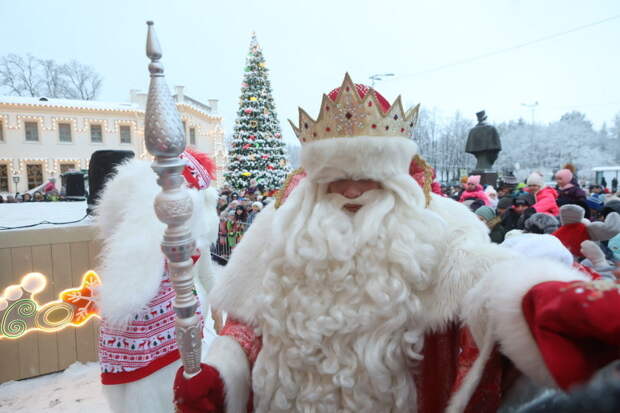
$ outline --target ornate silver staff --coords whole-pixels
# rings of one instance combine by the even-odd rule
[[[156,197],[154,205],[157,218],[167,225],[161,245],[162,250],[168,260],[168,266],[171,280],[176,293],[174,307],[176,315],[176,338],[186,376],[192,376],[200,372],[201,338],[201,323],[196,311],[198,305],[194,292],[194,285],[191,273],[192,263],[191,257],[196,247],[188,222],[192,214],[193,208],[192,200],[184,184],[182,172],[186,162],[177,156],[184,151],[186,144],[185,136],[179,114],[165,81],[163,66],[160,62],[162,55],[161,49],[153,28],[153,22],[147,21],[148,29],[146,52],[151,61],[149,65],[150,81],[145,118],[145,140],[147,151],[155,157],[152,167],[158,176],[158,183],[163,189]]]

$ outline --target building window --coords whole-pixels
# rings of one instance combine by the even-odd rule
[[[102,143],[103,139],[102,138],[102,125],[98,124],[91,124],[90,127],[91,142],[94,143]]]
[[[26,164],[27,169],[28,187],[29,190],[36,187],[42,185],[43,181],[42,164]]]
[[[8,164],[0,164],[0,192],[9,192]]]
[[[120,128],[120,142],[123,143],[131,143],[131,127],[126,125],[121,125]]]
[[[70,142],[72,141],[71,134],[71,124],[67,123],[59,123],[58,125],[59,137],[59,141],[62,142]]]
[[[38,128],[38,123],[36,122],[25,122],[25,137],[26,141],[32,142],[36,142],[39,141]]]
[[[183,131],[185,137],[187,137],[187,128],[186,121],[182,121]]]
[[[190,128],[189,130],[190,140],[190,144],[195,145],[196,145],[196,139],[195,128]]]
[[[63,174],[67,172],[75,169],[75,163],[61,163],[59,166],[60,169],[60,173]]]

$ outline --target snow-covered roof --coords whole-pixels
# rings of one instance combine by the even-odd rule
[[[599,167],[595,167],[591,170],[596,172],[599,171],[611,171],[620,170],[620,166],[603,166]]]
[[[142,112],[143,110],[137,103],[119,102],[109,102],[89,100],[58,99],[42,97],[27,97],[5,96],[0,96],[0,104],[20,106],[30,106],[56,108],[60,108],[83,109],[99,111],[117,111]]]

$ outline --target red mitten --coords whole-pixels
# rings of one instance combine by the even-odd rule
[[[522,304],[523,313],[547,367],[558,385],[565,390],[575,385],[584,383],[599,369],[620,357],[620,319],[618,315],[620,308],[620,284],[609,280],[585,281],[568,282],[552,281],[536,285],[524,296]]]
[[[180,367],[177,372],[174,383],[174,401],[177,411],[184,413],[224,413],[224,384],[217,369],[207,364],[201,364],[202,371],[197,375],[187,380],[183,374],[183,367]]]

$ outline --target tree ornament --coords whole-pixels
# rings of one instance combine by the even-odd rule
[[[263,178],[261,182],[268,193],[280,188],[290,168],[287,163],[283,164],[279,162],[285,155],[285,143],[280,139],[273,139],[281,134],[274,103],[270,84],[262,51],[253,37],[245,65],[245,71],[241,84],[238,111],[230,154],[231,161],[224,175],[227,182],[231,184],[236,190],[242,191],[248,186],[248,176]],[[261,173],[247,173],[248,170],[260,169]]]
[[[277,132],[273,135],[277,138],[280,138],[281,137],[281,133]]]

